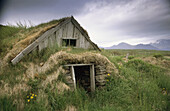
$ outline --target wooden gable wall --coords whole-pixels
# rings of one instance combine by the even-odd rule
[[[76,47],[79,48],[90,49],[94,49],[94,48],[86,38],[74,24],[71,21],[66,24],[62,25],[63,26],[51,34],[49,35],[51,36],[47,37],[39,43],[38,47],[39,51],[46,47],[51,46],[52,46],[57,43],[61,48],[62,46],[62,39],[76,39]]]

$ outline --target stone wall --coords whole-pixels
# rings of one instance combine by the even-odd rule
[[[106,79],[105,79],[107,75],[106,68],[106,66],[102,65],[96,65],[95,68],[95,79],[96,87],[101,87],[105,85],[106,81]]]
[[[64,67],[64,68],[66,71],[65,77],[66,81],[66,84],[68,84],[71,90],[74,90],[74,84],[71,72],[71,67]]]

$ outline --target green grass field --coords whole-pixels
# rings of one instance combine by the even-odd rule
[[[167,57],[170,57],[170,51],[139,50],[106,50],[102,49],[102,51],[98,52],[91,50],[74,49],[72,48],[70,52],[69,50],[56,47],[49,49],[45,49],[39,53],[33,53],[25,57],[21,62],[16,65],[9,64],[1,69],[0,74],[0,88],[5,87],[1,85],[6,82],[6,88],[10,87],[13,88],[15,84],[23,83],[21,79],[16,78],[17,76],[24,77],[23,74],[25,73],[26,69],[25,65],[30,62],[37,63],[45,62],[50,56],[50,55],[62,50],[71,53],[77,54],[88,51],[94,53],[100,53],[108,58],[116,66],[119,71],[119,78],[113,74],[108,77],[108,81],[106,85],[103,89],[96,89],[95,93],[88,93],[83,89],[79,88],[75,91],[64,91],[63,93],[59,93],[57,89],[53,91],[50,90],[52,86],[48,85],[48,87],[44,89],[38,85],[43,81],[44,76],[46,76],[49,74],[42,74],[42,76],[38,78],[28,80],[27,85],[31,88],[26,91],[13,95],[1,94],[4,92],[0,90],[0,111],[15,111],[19,110],[30,111],[63,111],[69,108],[76,109],[79,111],[170,111],[170,71],[169,67],[170,59]],[[10,46],[9,45],[5,45],[8,40],[13,41],[11,40],[18,38],[10,38],[9,39],[10,35],[5,36],[4,33],[1,37],[2,42],[1,47],[1,52],[2,56]],[[23,28],[16,27],[10,29],[9,34],[14,35],[16,31],[27,30]],[[153,64],[150,62],[144,61],[143,58],[150,58],[148,57],[154,58],[155,62],[158,62]],[[32,99],[28,102],[30,92],[37,96]],[[128,62],[125,62],[125,57],[128,52],[129,56]],[[64,81],[62,76],[54,82]],[[44,96],[42,96],[41,91],[43,91]],[[57,71],[57,68],[52,69]]]

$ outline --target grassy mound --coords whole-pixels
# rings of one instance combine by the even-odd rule
[[[124,62],[124,56],[112,56],[112,54],[108,52],[103,51],[102,54],[106,56],[106,58],[95,52],[91,51],[84,50],[78,49],[57,49],[50,50],[52,49],[46,49],[39,54],[35,53],[31,54],[24,58],[22,62],[14,66],[13,65],[9,65],[4,68],[0,75],[0,84],[1,92],[0,101],[1,110],[26,110],[30,111],[35,110],[42,110],[46,111],[51,110],[78,110],[82,111],[86,110],[93,111],[99,110],[103,111],[104,110],[108,111],[113,110],[140,110],[144,111],[149,110],[149,111],[160,110],[170,110],[170,94],[169,96],[170,88],[170,82],[169,75],[166,74],[167,70],[155,65],[150,64],[134,57],[126,62]],[[61,60],[65,61],[69,60],[73,63],[79,62],[76,60],[84,61],[85,64],[87,60],[91,60],[91,58],[93,62],[99,62],[104,64],[104,62],[109,60],[119,69],[119,76],[112,74],[107,77],[107,82],[106,86],[102,89],[97,89],[95,93],[88,94],[84,89],[79,88],[73,92],[69,90],[62,75],[65,71],[59,66],[61,65],[56,65],[57,61],[59,64],[65,64],[65,62],[59,62]],[[13,93],[8,95],[2,95],[7,90]],[[100,57],[104,59],[93,59],[97,56],[102,56]],[[85,59],[87,54],[90,58]],[[31,76],[31,72],[28,71],[36,71],[32,72],[33,76]],[[41,62],[44,65],[40,66]],[[65,50],[65,52],[59,50]],[[54,66],[56,68],[50,68]]]

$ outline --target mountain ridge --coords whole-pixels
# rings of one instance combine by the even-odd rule
[[[118,45],[114,45],[110,47],[102,47],[105,49],[141,49],[156,50],[166,50],[170,51],[170,39],[160,39],[156,41],[156,42],[148,44],[141,44],[133,45],[123,42],[119,43]]]

